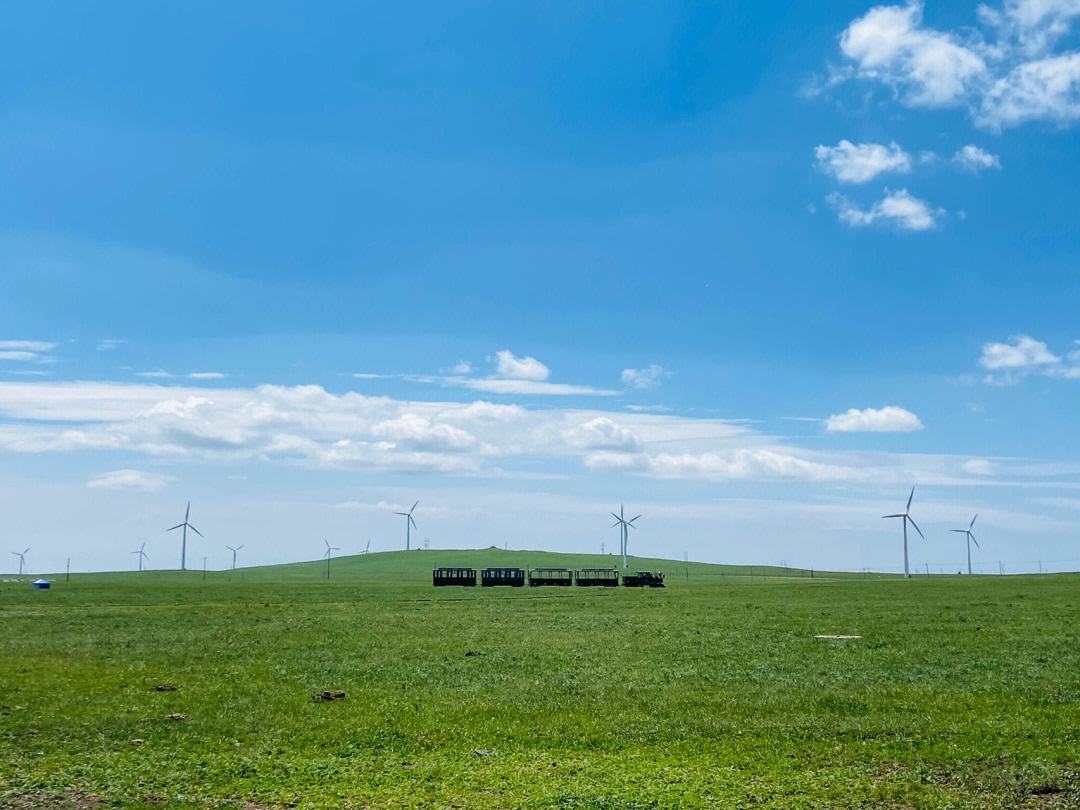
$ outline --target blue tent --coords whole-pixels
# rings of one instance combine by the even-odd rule
[[[44,579],[37,579],[30,584],[33,589],[49,589],[51,586],[51,581]]]

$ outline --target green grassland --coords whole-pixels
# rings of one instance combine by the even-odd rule
[[[635,560],[635,567],[664,569],[667,589],[432,589],[432,565],[598,565],[612,558],[491,550],[452,552],[432,550],[335,559],[328,582],[321,562],[208,574],[165,572],[61,576],[51,592],[0,583],[0,807],[407,807],[550,808],[719,807],[1080,807],[1080,576],[895,578]],[[322,690],[344,690],[344,701],[311,702]],[[850,641],[815,640],[825,633],[862,635]]]

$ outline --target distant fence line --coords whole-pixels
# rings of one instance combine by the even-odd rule
[[[1070,573],[1080,571],[1080,558],[1070,558],[1066,559],[994,560],[972,562],[972,573],[983,575],[1032,574],[1049,573]],[[965,560],[962,564],[937,562],[923,562],[916,573],[924,575],[966,573],[967,565]]]

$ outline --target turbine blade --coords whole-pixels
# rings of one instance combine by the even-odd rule
[[[408,516],[408,519],[411,524],[413,528],[418,528],[415,520],[410,513]]]
[[[957,533],[963,533],[967,534],[968,530],[955,529],[951,529],[950,532]]]
[[[410,508],[409,512],[410,516],[417,507],[420,501],[416,501],[412,507]]]
[[[915,522],[910,516],[906,516],[907,520],[911,522],[912,525],[923,539],[925,540],[925,537]]]
[[[969,525],[969,530],[973,528],[975,522],[978,516],[977,514],[976,514]]]
[[[327,549],[328,551],[330,547],[328,542],[329,541],[324,538],[324,543]]]
[[[632,518],[628,521],[627,522],[631,524],[638,519],[642,517],[642,515],[640,514]]]
[[[181,524],[177,524],[177,525],[168,529],[166,530],[168,531],[172,531],[181,528],[186,524],[182,523]]]
[[[910,512],[910,507],[912,502],[914,490],[914,486],[913,486],[907,502],[907,504],[906,511]]]
[[[203,537],[202,533],[196,528],[192,525],[191,524],[187,524],[189,528],[201,537]]]
[[[889,515],[882,516],[882,519],[893,518],[901,518],[906,516],[903,514],[891,514]]]
[[[408,514],[407,512],[403,512],[397,511],[399,512],[394,512],[394,514],[402,516],[408,516]]]
[[[242,544],[236,548],[237,551],[243,549],[244,547],[244,545]]]
[[[972,534],[969,530],[968,535],[972,541],[973,542],[974,542],[977,547],[978,548],[982,548],[981,547],[973,534]]]

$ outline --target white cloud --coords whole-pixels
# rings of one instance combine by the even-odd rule
[[[820,170],[835,177],[838,181],[848,183],[865,183],[886,172],[895,172],[906,173],[911,171],[912,162],[910,156],[894,142],[888,145],[873,143],[865,143],[855,144],[847,140],[842,140],[835,146],[818,145],[815,150],[815,156]]]
[[[1075,380],[1080,378],[1080,352],[1074,350],[1063,358],[1056,354],[1043,342],[1026,335],[1013,337],[1010,343],[988,342],[983,345],[978,364],[988,371],[985,381],[996,384],[1011,384],[1028,375],[1035,374],[1062,379]]]
[[[641,440],[634,432],[620,425],[609,416],[598,416],[579,425],[567,433],[568,437],[574,446],[590,449],[596,449],[619,450],[629,452],[638,451],[641,447]]]
[[[175,375],[170,372],[160,369],[148,371],[136,372],[133,374],[138,377],[149,379],[166,379],[173,378]]]
[[[1012,343],[987,342],[983,346],[979,364],[984,368],[992,371],[1001,370],[1027,370],[1035,367],[1060,364],[1060,358],[1051,352],[1045,343],[1024,334],[1012,339]]]
[[[851,227],[864,227],[876,224],[890,224],[903,230],[914,231],[924,231],[934,228],[938,223],[938,219],[944,212],[940,209],[934,209],[926,202],[913,196],[904,188],[897,191],[886,191],[885,196],[867,209],[860,208],[842,195],[834,193],[827,198],[830,204],[834,207],[841,222]]]
[[[890,88],[901,101],[910,106],[934,107],[951,106],[966,107],[977,125],[993,129],[1015,126],[1031,121],[1070,123],[1080,120],[1080,53],[1073,51],[1054,52],[1055,46],[1072,31],[1080,13],[1080,0],[1006,0],[1002,6],[979,6],[978,19],[983,28],[964,28],[954,32],[936,30],[923,25],[921,2],[877,6],[850,23],[840,37],[840,51],[849,63],[835,78],[853,77],[878,82]]]
[[[224,379],[227,375],[225,373],[217,372],[192,372],[187,375],[189,379],[196,380],[203,380],[203,381]]]
[[[49,351],[55,348],[57,344],[53,342],[34,340],[0,340],[0,350],[23,350],[37,353]]]
[[[973,475],[982,476],[989,476],[994,474],[995,470],[994,464],[990,460],[978,458],[980,459],[971,459],[962,463],[960,468],[964,471]]]
[[[1043,58],[1019,65],[995,82],[983,98],[976,118],[977,122],[995,129],[1017,125],[1034,120],[1045,120],[1068,124],[1080,118],[1080,52]]]
[[[85,486],[94,489],[121,490],[133,490],[147,492],[153,492],[161,490],[173,479],[169,476],[145,472],[133,469],[122,469],[105,473],[92,477]]]
[[[467,388],[478,392],[508,395],[514,394],[523,395],[544,395],[567,396],[573,395],[594,396],[615,396],[619,391],[588,386],[528,380],[495,378],[456,378],[448,377],[441,381],[448,385]]]
[[[372,472],[426,473],[453,477],[564,476],[584,469],[655,478],[696,480],[839,481],[902,484],[906,482],[963,484],[1028,474],[1009,461],[996,462],[992,477],[963,466],[971,457],[812,451],[796,447],[735,421],[667,415],[564,408],[531,408],[480,401],[468,403],[404,401],[355,393],[333,394],[318,386],[235,388],[168,387],[148,384],[51,382],[0,383],[0,453],[120,454],[154,459],[159,463],[204,461],[220,467],[232,464],[290,465]],[[162,482],[120,469],[93,486],[156,486]]]
[[[497,364],[497,374],[502,377],[512,379],[536,381],[546,381],[550,375],[550,369],[544,364],[532,356],[517,356],[507,349],[496,352]]]
[[[922,2],[911,2],[902,6],[876,6],[850,24],[840,37],[841,52],[854,63],[856,74],[862,78],[880,81],[888,85],[907,103],[919,106],[944,106],[960,102],[987,73],[986,64],[979,54],[962,44],[953,35],[922,27]]]
[[[825,422],[826,430],[830,432],[908,432],[922,430],[923,425],[917,415],[899,406],[886,406],[879,409],[872,408],[858,409],[852,408],[843,413],[831,415]]]
[[[997,28],[1002,37],[1015,39],[1023,52],[1030,55],[1045,52],[1070,31],[1074,19],[1080,16],[1080,0],[1006,0],[1001,11],[984,5],[979,8],[980,17],[990,25]]]
[[[459,376],[468,375],[472,374],[476,370],[470,361],[462,360],[451,367],[450,372],[451,374]]]
[[[653,364],[641,369],[629,368],[621,371],[621,380],[623,384],[634,388],[645,389],[658,386],[663,378],[669,374],[659,364]]]
[[[402,380],[406,382],[440,386],[462,388],[483,393],[506,395],[576,396],[616,396],[618,391],[582,385],[557,383],[540,380],[518,379],[494,376],[480,378],[460,375],[400,374],[352,373],[352,377],[359,380],[390,379]]]
[[[372,436],[392,442],[394,447],[403,447],[412,450],[437,452],[442,451],[456,451],[466,449],[476,444],[477,438],[467,431],[449,424],[434,423],[427,417],[413,413],[405,413],[395,419],[378,422],[371,427]]]
[[[29,362],[48,363],[55,359],[45,353],[55,348],[57,344],[53,342],[36,340],[0,340],[0,361]]]
[[[125,343],[126,341],[118,339],[102,339],[96,347],[96,351],[103,352],[115,350]]]
[[[957,151],[952,158],[953,162],[962,168],[975,173],[988,169],[996,169],[1001,167],[999,157],[982,149],[976,145],[968,144]]]

